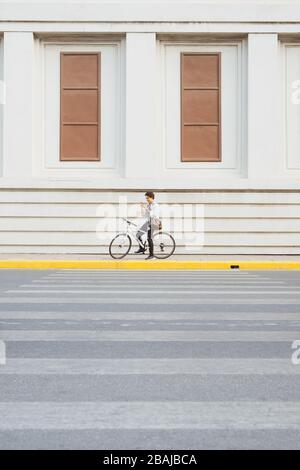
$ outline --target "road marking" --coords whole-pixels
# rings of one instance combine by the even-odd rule
[[[0,297],[0,304],[66,304],[70,305],[87,304],[108,304],[112,305],[117,304],[128,305],[135,304],[144,306],[147,305],[156,305],[160,306],[165,304],[170,305],[199,305],[199,296],[192,298],[189,295],[187,299],[180,296],[179,298],[175,297],[173,292],[172,296],[165,298],[161,297],[157,298],[153,298],[144,296],[140,298],[134,297],[128,297],[118,298],[116,295],[108,297],[103,296],[83,298],[83,297],[78,298],[70,297],[66,298],[62,296],[58,297],[51,296],[47,297],[46,296],[38,297],[34,296],[30,297],[12,296]],[[281,293],[279,293],[279,298],[274,299],[274,294],[271,299],[259,299],[252,297],[242,300],[238,294],[235,298],[226,299],[226,306],[235,305],[270,305],[274,306],[283,305],[299,305],[299,299],[280,299]],[[201,295],[201,305],[220,305],[224,306],[224,298],[218,298],[215,296],[209,295],[205,296]]]
[[[180,276],[189,275],[189,276],[198,275],[205,275],[206,273],[209,275],[231,275],[256,276],[273,275],[274,271],[272,270],[267,271],[238,269],[222,270],[218,269],[202,270],[201,269],[197,270],[193,269],[177,270],[160,269],[156,270],[152,269],[150,270],[144,269],[126,270],[98,269],[90,270],[92,269],[83,270],[77,269],[71,270],[61,269],[55,270],[51,269],[41,273],[41,275],[47,275],[51,276],[60,274],[63,275],[75,274],[80,275],[80,274],[103,275],[117,275],[126,276],[126,274],[131,276],[142,275],[146,275],[150,272],[150,275],[166,276],[170,275],[176,277],[176,273]],[[290,273],[290,270],[284,271]]]
[[[116,330],[118,331],[104,330],[100,331],[94,330],[1,330],[1,339],[5,341],[143,341],[178,341],[189,342],[193,341],[228,342],[238,341],[273,342],[293,341],[300,338],[300,328],[299,331],[263,331],[259,330],[239,331],[221,330],[215,331],[207,330],[203,331],[199,330],[179,330],[134,330],[128,331]]]
[[[47,278],[51,279],[74,278],[72,279],[78,278],[79,279],[83,278],[112,279],[128,279],[126,278],[133,279],[188,279],[233,279],[237,278],[246,279],[272,279],[272,277],[268,276],[245,274],[233,274],[229,273],[219,274],[211,274],[206,272],[201,274],[197,273],[192,274],[188,275],[185,273],[177,276],[171,275],[169,271],[163,275],[155,274],[155,275],[150,271],[145,272],[136,274],[136,272],[128,274],[125,270],[121,276],[119,271],[110,274],[106,273],[85,273],[73,273],[65,274],[61,273],[48,275]]]
[[[103,280],[99,280],[98,282],[90,280],[78,280],[74,281],[69,279],[61,281],[54,280],[35,280],[28,284],[23,284],[19,287],[33,287],[46,286],[48,285],[52,287],[57,285],[67,287],[71,287],[75,285],[87,287],[96,287],[101,286],[106,288],[109,287],[115,287],[119,285],[126,286],[147,286],[148,290],[159,286],[165,287],[170,285],[170,281],[166,282],[157,281],[153,282],[147,281],[142,282],[133,280],[129,282],[127,281],[119,281],[114,283]],[[249,285],[255,287],[268,286],[291,287],[286,285],[286,283],[279,281],[249,281],[239,280],[230,282],[216,281],[214,282],[207,280],[196,281],[172,282],[172,286],[177,285],[180,287],[183,285],[194,287],[196,288],[200,286],[210,286],[214,287],[223,286],[239,286]],[[296,286],[290,286],[294,288]]]
[[[300,368],[292,364],[290,358],[286,359],[228,359],[224,358],[220,359],[215,359],[181,358],[171,359],[167,358],[163,359],[159,358],[155,359],[144,358],[124,359],[56,359],[8,358],[5,367],[0,367],[0,374],[23,374],[47,375],[51,374],[68,375],[76,375],[81,374],[96,375],[161,374],[165,375],[178,374],[219,375],[300,375]]]
[[[85,293],[88,294],[99,294],[103,293],[108,294],[146,294],[151,297],[154,294],[177,294],[179,295],[188,293],[190,295],[197,295],[204,293],[209,293],[227,295],[231,295],[235,293],[246,295],[250,294],[263,295],[271,294],[282,295],[300,295],[300,290],[288,290],[290,289],[294,289],[294,287],[288,288],[284,287],[282,291],[278,292],[278,287],[274,290],[265,288],[261,293],[256,290],[224,290],[220,290],[213,288],[209,290],[203,290],[200,285],[196,291],[192,290],[179,290],[175,288],[172,290],[161,289],[141,290],[143,289],[133,290],[127,289],[123,290],[113,289],[112,290],[104,288],[102,289],[100,285],[98,289],[56,289],[11,289],[4,291],[9,294],[14,293],[31,294],[40,293],[44,294],[51,293],[66,294],[64,293],[81,294]]]
[[[0,319],[7,319],[11,320],[18,319],[24,319],[69,320],[167,320],[165,321],[179,320],[241,320],[240,321],[263,320],[300,321],[300,313],[279,313],[255,312],[251,313],[223,312],[165,312],[160,310],[153,312],[126,312],[122,311],[118,312],[88,312],[82,311],[80,312],[71,310],[62,312],[52,311],[39,311],[35,312],[31,311],[4,311],[0,312]]]
[[[164,275],[149,275],[150,271],[145,272],[147,273],[141,273],[137,275],[136,273],[125,276],[115,272],[111,274],[98,274],[96,275],[92,273],[86,274],[65,274],[49,275],[41,278],[43,279],[60,280],[60,279],[85,280],[91,279],[95,280],[128,280],[150,281],[152,280],[167,281],[176,280],[180,281],[197,280],[234,280],[273,280],[277,280],[278,279],[268,276],[244,275],[234,275],[230,274],[212,275],[206,273],[202,275],[189,275],[175,276],[169,275],[170,271]]]
[[[252,430],[265,429],[300,429],[300,402],[230,401],[217,402],[185,401],[113,401],[99,402],[94,402],[6,402],[0,404],[0,430],[45,429],[145,429],[246,429]]]
[[[156,286],[156,288],[150,288],[145,289],[140,288],[136,285],[132,285],[124,290],[125,285],[115,286],[115,290],[113,286],[97,285],[81,285],[75,286],[72,284],[65,284],[61,283],[60,285],[20,285],[17,289],[7,290],[4,292],[8,294],[12,292],[25,293],[31,293],[35,294],[52,292],[59,293],[63,292],[70,293],[86,293],[109,294],[113,292],[126,294],[137,293],[145,293],[150,294],[151,292],[164,294],[175,293],[183,293],[197,295],[200,293],[225,293],[226,295],[229,293],[239,293],[250,292],[265,293],[273,292],[280,293],[295,293],[295,287],[291,287],[267,285],[252,286],[235,284],[236,285],[220,285],[216,286],[208,285],[186,286],[184,291],[181,290],[182,286],[172,286],[172,290],[167,290],[162,286]],[[300,294],[300,290],[298,290],[296,294]]]

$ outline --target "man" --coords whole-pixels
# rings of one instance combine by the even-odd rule
[[[155,229],[161,229],[160,214],[159,205],[154,201],[155,197],[154,193],[148,190],[145,194],[147,205],[141,203],[142,210],[144,218],[144,222],[137,233],[137,237],[143,244],[141,236],[147,231],[147,236],[149,248],[149,255],[145,260],[149,260],[154,258],[153,251],[153,243],[152,236]],[[140,247],[135,253],[145,253],[145,248]]]

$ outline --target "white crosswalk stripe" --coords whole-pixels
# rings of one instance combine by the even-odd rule
[[[132,402],[114,402],[48,403],[25,403],[21,402],[17,405],[10,403],[0,404],[0,414],[3,418],[0,422],[0,429],[12,428],[17,429],[85,429],[93,428],[102,429],[146,429],[226,429],[227,425],[232,429],[283,429],[300,430],[300,403],[269,402],[267,407],[264,402],[187,402],[183,401],[163,402],[158,401],[152,402],[143,401],[139,402]]]
[[[192,341],[217,342],[221,341],[225,342],[238,341],[272,342],[293,341],[296,337],[295,331],[261,331],[257,330],[253,331],[205,331],[197,330],[193,331],[173,330],[147,330],[137,331],[139,330],[125,331],[118,330],[114,331],[72,330],[1,330],[1,336],[4,341],[101,341],[111,341],[115,342],[122,341],[135,341],[144,342],[149,341],[153,342],[164,341],[170,342],[181,341],[188,342]]]
[[[189,374],[214,375],[223,375],[264,374],[271,375],[276,374],[287,375],[285,374],[294,375],[300,374],[300,368],[294,366],[290,360],[286,359],[230,359],[226,358],[218,359],[204,359],[192,358],[182,359],[178,358],[174,359],[151,359],[147,358],[121,359],[46,359],[21,358],[16,358],[12,359],[8,359],[6,366],[1,372],[4,374],[35,374],[39,375],[58,374],[66,374],[70,375],[79,374],[105,375],[108,374],[117,375],[140,374],[186,374],[187,369]]]

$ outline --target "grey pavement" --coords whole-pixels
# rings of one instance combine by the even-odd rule
[[[179,253],[176,251],[172,256],[171,260],[192,261],[225,261],[229,260],[258,261],[283,261],[285,262],[294,261],[300,262],[300,254],[274,254],[270,253],[264,254],[251,254],[247,253],[233,254],[208,254],[202,253],[200,249],[195,251],[185,250],[181,248],[183,252]],[[0,260],[35,260],[33,259],[42,260],[112,260],[112,259],[107,250],[103,252],[96,251],[92,253],[85,253],[81,254],[73,253],[16,253],[0,253]],[[126,260],[143,260],[140,255],[137,255],[132,251],[127,255]]]
[[[0,365],[0,449],[279,449],[300,449],[300,364],[292,364],[293,342],[300,339],[300,271],[213,271],[152,271],[48,270],[1,269],[0,274],[0,340],[5,341],[7,359],[5,365]]]

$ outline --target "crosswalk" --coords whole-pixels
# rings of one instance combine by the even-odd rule
[[[41,271],[0,271],[0,339],[6,343],[7,360],[5,365],[0,365],[0,449],[197,449],[274,448],[291,449],[300,448],[300,367],[291,362],[292,342],[300,338],[300,272],[246,271],[128,271],[66,270]]]

